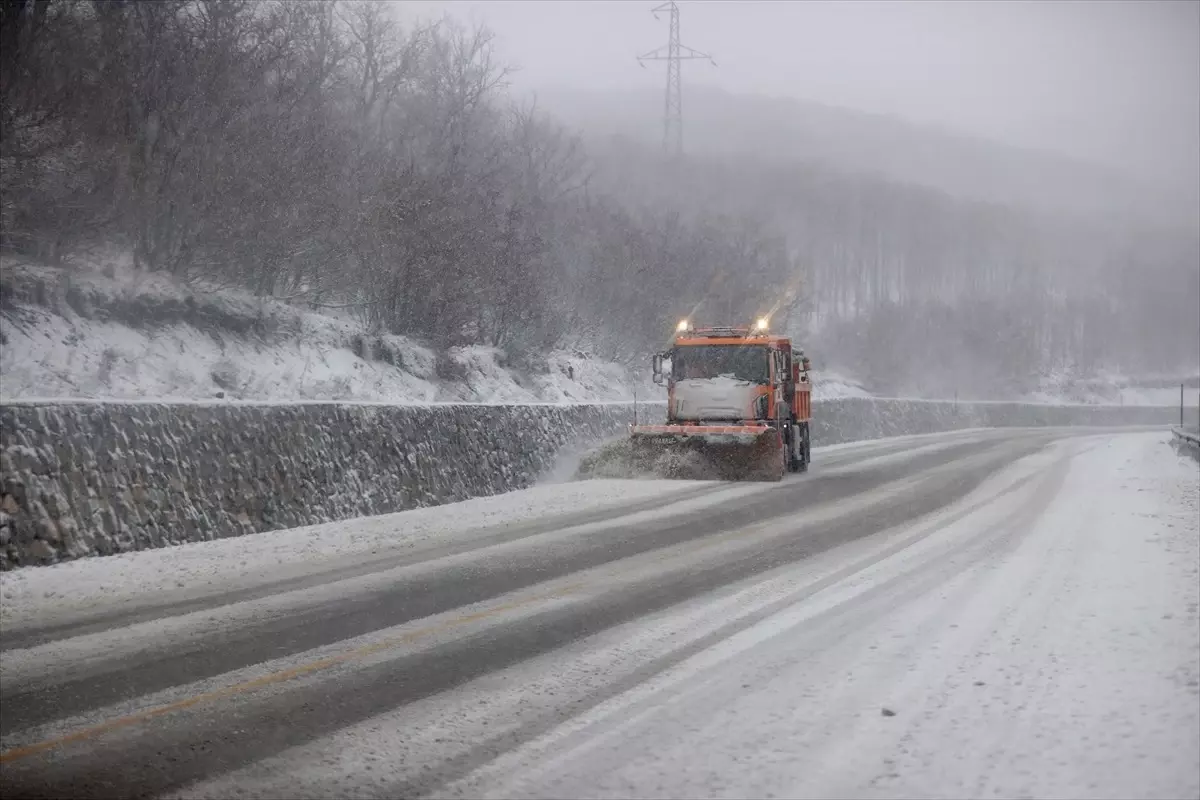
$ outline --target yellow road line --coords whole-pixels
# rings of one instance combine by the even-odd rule
[[[495,616],[499,614],[576,591],[581,584],[574,584],[552,593],[496,606],[449,620],[346,652],[274,672],[251,680],[188,697],[168,704],[118,718],[59,737],[12,749],[0,753],[0,764],[7,763],[66,745],[95,738],[111,731],[128,727],[208,702],[246,693],[265,687],[281,683],[371,655],[396,646],[409,643],[425,636]]]

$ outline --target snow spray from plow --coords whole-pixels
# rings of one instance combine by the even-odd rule
[[[775,428],[764,426],[643,426],[632,428],[629,437],[607,443],[587,454],[581,461],[576,478],[633,478],[644,477],[693,480],[760,481],[779,481],[786,471],[781,438]]]

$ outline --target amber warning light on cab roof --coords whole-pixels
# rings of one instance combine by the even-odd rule
[[[690,319],[685,318],[680,320],[677,324],[676,329],[676,333],[696,333],[697,329]],[[757,334],[766,334],[769,329],[769,318],[764,316],[757,319],[752,330]],[[700,331],[728,331],[732,333],[740,330],[735,328],[701,328]],[[741,332],[745,335],[748,331],[742,327]]]

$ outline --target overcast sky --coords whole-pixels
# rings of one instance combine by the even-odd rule
[[[680,3],[682,42],[716,57],[717,68],[701,61],[684,64],[684,84],[703,83],[733,91],[789,96],[944,125],[1002,141],[1064,152],[1137,172],[1194,184],[1200,175],[1200,0],[805,0],[686,0]],[[512,84],[519,90],[550,86],[608,89],[661,87],[665,81],[662,63],[640,68],[634,57],[667,42],[666,15],[656,22],[650,11],[657,3],[633,0],[404,0],[401,7],[410,15],[451,15],[489,25],[497,35],[500,55],[521,67]]]

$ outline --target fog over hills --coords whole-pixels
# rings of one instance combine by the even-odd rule
[[[750,156],[771,161],[797,161],[855,174],[876,175],[895,181],[930,187],[961,198],[1023,207],[1037,211],[1078,215],[1119,215],[1154,224],[1195,228],[1200,210],[1200,182],[1192,181],[1169,187],[1128,176],[1111,167],[1052,152],[1012,146],[941,127],[803,100],[738,93],[701,85],[687,85],[684,102],[686,149],[690,155]],[[535,94],[538,104],[593,141],[617,134],[653,145],[661,140],[663,92],[650,90],[588,91],[561,87],[540,88]]]

